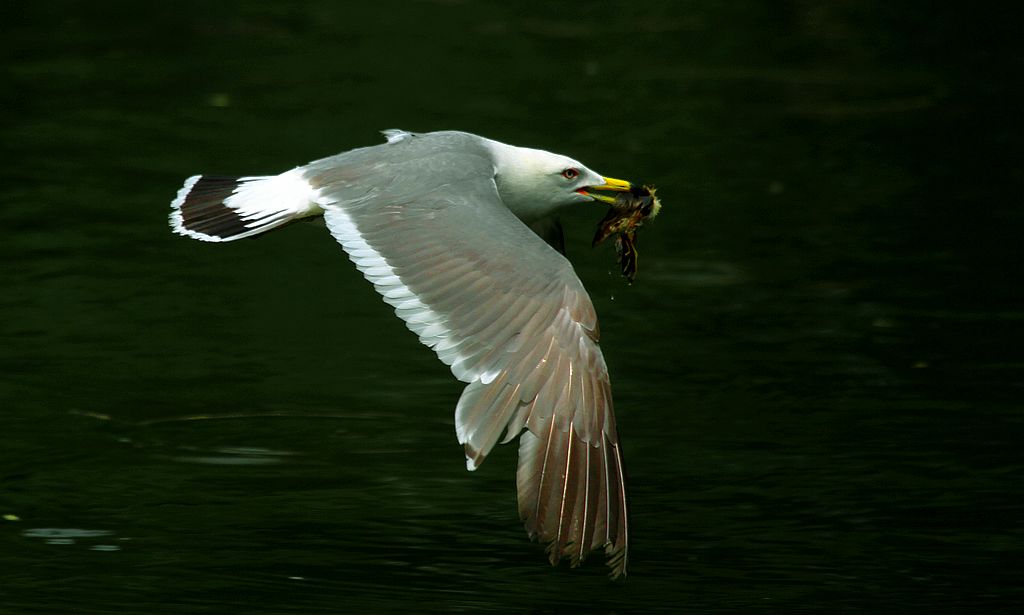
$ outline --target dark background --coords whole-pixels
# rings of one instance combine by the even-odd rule
[[[0,156],[0,613],[276,613],[420,611],[602,612],[1009,611],[1022,601],[1024,306],[1022,299],[1022,55],[1019,23],[1007,11],[942,2],[373,2],[8,3],[1,11]],[[599,312],[630,481],[633,544],[629,579],[611,584],[597,555],[582,570],[548,568],[540,547],[527,541],[515,513],[514,446],[501,447],[476,474],[466,473],[451,419],[461,385],[394,317],[323,229],[302,224],[259,240],[208,246],[170,234],[167,205],[189,174],[269,174],[381,138],[377,129],[458,129],[570,155],[603,173],[657,184],[666,208],[640,235],[640,277],[631,288],[616,273],[612,250],[587,245],[601,210],[575,211],[568,218],[569,253]]]

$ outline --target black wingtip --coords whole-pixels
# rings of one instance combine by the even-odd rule
[[[236,177],[208,176],[203,175],[189,178],[172,203],[171,223],[174,231],[194,238],[209,241],[224,241],[249,230],[241,216],[233,209],[224,204],[224,200],[231,196],[239,185],[240,179]]]

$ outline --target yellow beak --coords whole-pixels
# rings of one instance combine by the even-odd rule
[[[614,204],[616,200],[614,196],[593,193],[594,190],[603,190],[617,192],[628,192],[632,190],[632,185],[627,181],[606,177],[602,177],[605,183],[600,185],[591,186],[577,191],[579,193],[590,197],[598,201]]]

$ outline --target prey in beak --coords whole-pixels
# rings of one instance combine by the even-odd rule
[[[608,203],[611,207],[599,225],[591,245],[597,246],[610,236],[615,234],[615,244],[618,262],[621,268],[623,276],[632,284],[637,271],[638,253],[636,247],[638,229],[646,221],[652,219],[659,213],[661,206],[660,200],[656,196],[656,189],[650,186],[633,184],[620,180],[604,178],[605,184],[578,190],[583,194],[602,202]],[[591,193],[591,190],[605,190],[617,192],[615,196]]]

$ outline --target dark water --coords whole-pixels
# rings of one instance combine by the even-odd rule
[[[179,2],[40,3],[3,10],[0,202],[0,613],[275,613],[420,611],[601,612],[1010,610],[1024,599],[1022,584],[1024,332],[1020,114],[1024,60],[1011,18],[923,2],[615,3],[378,2],[367,5]],[[475,475],[465,472],[451,417],[461,387],[385,307],[322,228],[300,225],[257,241],[209,246],[170,235],[166,208],[183,178],[196,172],[262,175],[380,139],[376,129],[456,129],[573,155],[606,174],[656,182],[665,200],[664,214],[642,233],[639,282],[624,286],[608,249],[592,252],[586,244],[601,211],[577,211],[569,217],[569,251],[600,313],[630,478],[634,540],[629,580],[610,584],[598,556],[583,570],[551,569],[517,523],[513,446],[501,447]]]

